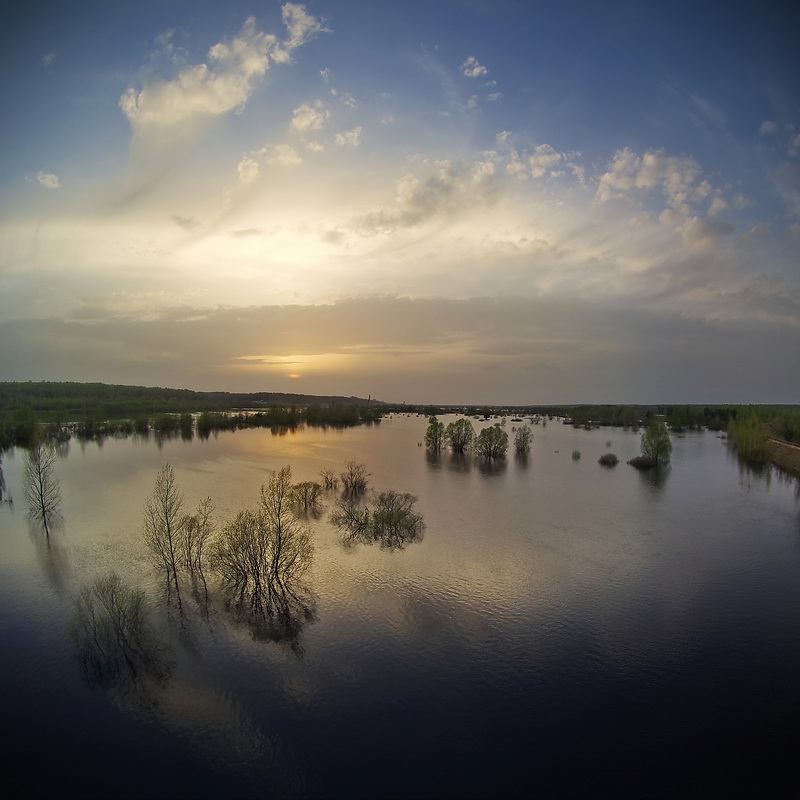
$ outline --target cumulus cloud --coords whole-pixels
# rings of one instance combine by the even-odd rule
[[[680,229],[682,237],[687,244],[696,247],[711,247],[717,245],[723,237],[730,235],[734,230],[734,226],[719,220],[697,217],[693,217],[684,222]]]
[[[51,65],[54,60],[56,55],[55,52],[51,52],[42,57],[41,61],[42,65],[46,67]]]
[[[57,189],[60,185],[58,176],[52,173],[49,173],[42,171],[37,172],[35,177],[39,184],[45,188],[50,189]]]
[[[759,132],[761,135],[774,134],[777,129],[776,124],[772,121],[763,121],[759,128]]]
[[[494,167],[491,162],[478,162],[470,168],[449,162],[442,162],[434,175],[423,181],[411,174],[405,175],[397,184],[395,202],[392,206],[380,209],[363,216],[354,222],[353,227],[363,235],[372,235],[406,229],[424,224],[438,217],[449,216],[477,205],[491,205],[497,195],[497,188],[493,179]]]
[[[324,29],[319,21],[307,13],[303,6],[288,3],[283,6],[283,19],[289,34],[288,39],[282,42],[274,34],[257,31],[254,17],[248,18],[237,36],[210,47],[206,63],[187,66],[172,80],[152,81],[139,90],[130,87],[121,96],[119,105],[135,129],[176,125],[199,115],[211,116],[223,114],[244,105],[261,77],[265,74],[271,60],[282,64],[289,60],[293,51]]]
[[[329,112],[325,110],[321,101],[317,100],[313,105],[304,104],[294,109],[291,124],[292,129],[299,133],[305,133],[310,131],[321,130],[324,126],[329,116]]]
[[[700,165],[692,158],[687,156],[667,156],[661,151],[647,151],[641,157],[629,148],[624,148],[615,153],[607,171],[600,176],[596,197],[601,203],[613,199],[636,197],[660,190],[670,208],[677,209],[689,203],[701,201],[712,191],[708,181],[700,179],[702,172]]]
[[[479,78],[488,74],[488,71],[486,67],[480,64],[474,56],[469,56],[461,66],[462,73],[466,76],[472,78]]]
[[[349,131],[337,134],[335,138],[335,144],[338,146],[355,148],[359,146],[361,142],[361,137],[362,127],[358,125],[357,127]]]
[[[569,174],[583,181],[584,170],[577,160],[581,154],[576,152],[560,152],[548,144],[544,143],[520,151],[510,145],[511,133],[504,131],[497,135],[496,140],[501,151],[506,173],[520,180],[537,179],[543,178],[548,179],[561,177]]]
[[[317,33],[330,31],[323,26],[322,22],[307,12],[303,4],[286,3],[282,8],[282,18],[289,34],[289,38],[285,45],[286,50],[291,51],[301,46],[313,38]]]
[[[285,144],[278,144],[265,147],[259,153],[266,164],[284,167],[292,167],[297,166],[302,163],[302,159],[297,151],[289,145]]]
[[[257,178],[260,172],[260,168],[258,162],[254,159],[246,155],[240,162],[237,168],[240,181],[245,184],[250,183]]]

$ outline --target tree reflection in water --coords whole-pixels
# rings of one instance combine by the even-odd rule
[[[225,527],[215,542],[211,554],[212,569],[220,576],[228,594],[227,606],[237,620],[247,624],[256,639],[289,643],[294,650],[299,650],[299,636],[305,624],[315,618],[315,602],[303,579],[314,558],[310,531],[299,523],[293,511],[291,470],[288,466],[273,474],[267,486],[263,487],[258,508],[240,511],[231,523]]]
[[[70,625],[71,639],[89,685],[104,688],[139,689],[142,681],[160,683],[169,679],[171,670],[165,655],[165,648],[149,630],[144,607],[144,592],[126,585],[116,573],[112,573],[83,588],[75,599]]]
[[[336,504],[336,509],[331,515],[330,520],[343,534],[342,542],[346,547],[358,544],[377,544],[384,549],[400,550],[413,543],[421,541],[425,528],[424,518],[413,510],[417,498],[411,494],[388,491],[379,494],[367,505],[362,504],[352,497],[345,495]]]

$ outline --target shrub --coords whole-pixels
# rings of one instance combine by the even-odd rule
[[[628,461],[628,464],[640,470],[646,470],[654,468],[657,466],[657,462],[653,459],[646,456],[637,456]]]
[[[580,459],[581,457],[581,451],[576,449],[572,451],[572,460],[576,461]]]
[[[598,459],[598,463],[604,466],[611,467],[616,466],[619,460],[615,453],[605,453]]]

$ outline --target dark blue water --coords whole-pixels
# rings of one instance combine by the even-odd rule
[[[745,472],[713,433],[675,437],[672,467],[660,476],[641,474],[623,463],[638,452],[638,435],[616,430],[582,431],[554,423],[535,427],[532,454],[490,470],[473,461],[429,456],[419,446],[427,421],[401,416],[369,428],[274,435],[266,431],[240,431],[203,442],[106,441],[102,447],[73,444],[58,466],[65,524],[47,543],[26,521],[21,480],[23,453],[6,456],[2,465],[15,506],[0,506],[0,672],[4,694],[2,725],[10,778],[18,777],[30,796],[167,797],[444,797],[545,796],[670,797],[797,796],[800,774],[794,752],[800,733],[800,512],[794,483]],[[340,470],[348,458],[366,463],[373,488],[413,492],[427,524],[423,538],[400,549],[345,543],[326,517],[311,522],[316,553],[307,582],[313,597],[310,618],[299,620],[292,636],[271,636],[233,618],[214,584],[208,608],[185,593],[182,613],[167,597],[141,538],[142,508],[161,465],[170,462],[189,506],[211,494],[220,524],[254,503],[271,470],[290,464],[294,481],[317,479],[320,469]],[[152,639],[166,666],[160,673],[98,685],[82,666],[67,631],[74,594],[112,568],[146,593]],[[606,470],[596,460],[607,449],[620,455],[619,466]]]

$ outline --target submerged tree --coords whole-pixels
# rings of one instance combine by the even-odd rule
[[[369,474],[364,465],[354,461],[349,461],[345,463],[345,470],[340,477],[340,481],[344,495],[362,495],[366,491],[368,484],[368,478]]]
[[[179,561],[190,573],[195,589],[197,589],[196,578],[201,579],[207,597],[207,587],[204,569],[206,553],[206,547],[214,532],[214,525],[211,518],[214,508],[210,497],[205,497],[198,505],[196,513],[191,515],[185,515],[181,518],[179,527],[178,548]]]
[[[429,416],[429,424],[424,439],[426,448],[434,452],[438,452],[444,447],[445,441],[445,427],[443,423],[438,421],[435,415]]]
[[[533,437],[529,427],[527,425],[523,425],[517,430],[514,441],[515,452],[519,454],[526,454],[530,451],[531,443]]]
[[[183,528],[187,518],[181,514],[184,500],[183,494],[178,490],[172,467],[167,463],[157,475],[153,492],[146,502],[144,510],[143,535],[146,543],[154,555],[157,564],[165,570],[168,581],[174,584],[180,605],[180,592],[178,570],[182,550],[185,546]]]
[[[319,476],[322,478],[322,485],[326,491],[332,491],[337,489],[339,481],[333,470],[327,469],[322,469]]]
[[[401,549],[408,544],[421,540],[425,525],[422,515],[413,511],[417,498],[409,493],[400,493],[392,490],[378,494],[370,503],[364,504],[351,497],[344,496],[336,503],[336,510],[330,515],[330,520],[344,535],[344,543],[348,545],[357,543],[376,544],[389,549]]]
[[[61,500],[60,484],[54,474],[57,457],[55,449],[50,445],[35,441],[27,451],[25,465],[25,492],[30,518],[40,525],[49,539],[51,528],[61,520],[60,506]]]
[[[474,449],[476,454],[481,457],[487,459],[492,459],[501,458],[505,456],[508,446],[508,435],[501,427],[493,426],[481,430],[475,442]]]
[[[643,434],[641,440],[641,446],[642,456],[649,461],[656,467],[669,462],[672,451],[672,445],[666,424],[662,421],[653,421]]]
[[[302,578],[312,563],[313,553],[310,531],[299,523],[291,509],[291,469],[287,465],[270,478],[268,486],[262,487],[258,508],[242,510],[224,529],[212,548],[212,566],[231,592],[236,609],[249,615],[263,616],[311,614],[307,595],[302,584]]]
[[[420,539],[425,527],[422,515],[414,512],[413,508],[417,498],[409,493],[401,493],[394,491],[387,491],[379,494],[372,506],[371,513],[371,532],[374,539],[383,546],[395,549],[399,549]]]
[[[475,435],[474,429],[471,422],[468,419],[462,418],[448,424],[445,433],[445,435],[451,449],[454,453],[461,454],[465,452],[472,446]]]
[[[322,488],[319,483],[311,481],[305,481],[292,486],[290,493],[290,499],[292,504],[297,511],[306,515],[310,514],[313,516],[320,514],[320,509]]]

